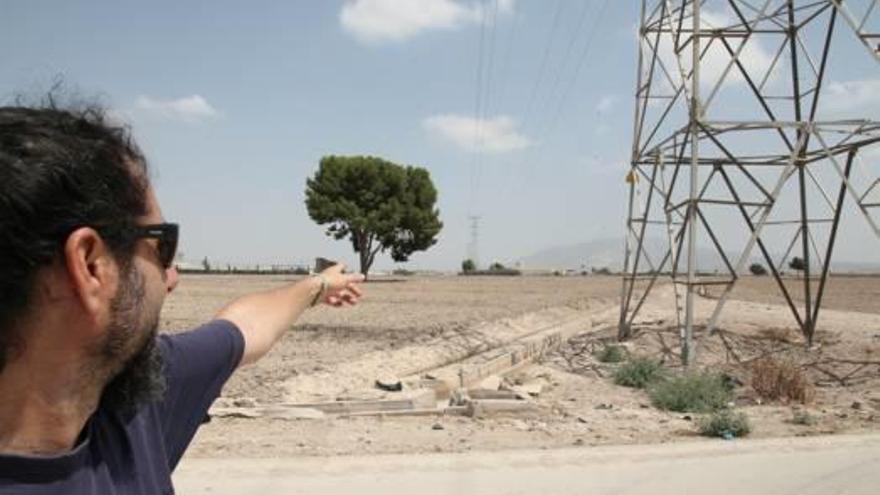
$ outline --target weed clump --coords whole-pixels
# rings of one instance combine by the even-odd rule
[[[603,363],[619,363],[624,361],[628,358],[626,349],[622,346],[618,345],[605,345],[602,349],[596,352],[595,356],[597,360]]]
[[[818,422],[818,418],[807,411],[803,410],[798,410],[800,411],[795,411],[791,421],[793,424],[805,426],[815,426]]]
[[[750,433],[751,429],[750,423],[747,416],[741,412],[736,412],[729,409],[721,409],[710,414],[698,420],[698,426],[700,434],[705,436],[729,439],[746,436]]]
[[[654,406],[660,409],[678,412],[710,412],[722,409],[733,399],[733,390],[729,381],[720,373],[704,371],[700,372],[689,372],[658,383],[648,391]]]
[[[793,401],[805,404],[811,401],[814,396],[815,391],[801,367],[791,359],[778,360],[771,357],[765,357],[757,360],[751,365],[751,385],[755,392],[763,399],[772,400]]]
[[[614,382],[618,385],[635,388],[646,388],[650,385],[659,382],[664,378],[664,374],[662,366],[660,362],[644,357],[636,357],[619,367],[614,374]]]

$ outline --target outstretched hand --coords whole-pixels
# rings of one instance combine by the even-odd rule
[[[328,305],[336,307],[347,305],[351,306],[356,305],[363,294],[359,284],[364,281],[364,275],[358,273],[350,274],[343,273],[345,266],[342,264],[336,264],[324,270],[319,274],[327,281],[327,289],[321,298],[321,302]]]

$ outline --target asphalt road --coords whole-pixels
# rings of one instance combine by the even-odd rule
[[[573,449],[409,455],[396,455],[325,458],[249,459],[184,459],[174,476],[176,491],[181,494],[355,494],[359,495],[508,494],[621,494],[680,495],[692,493],[714,494],[877,495],[880,491],[880,435],[863,435],[759,440],[709,441],[643,446],[584,447]]]

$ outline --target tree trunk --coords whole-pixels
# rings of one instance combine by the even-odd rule
[[[372,241],[367,234],[361,232],[356,235],[360,265],[360,271],[364,276],[365,280],[367,279],[369,270],[372,264],[371,249]]]

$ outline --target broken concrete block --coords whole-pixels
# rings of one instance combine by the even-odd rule
[[[219,397],[212,403],[212,408],[223,408],[236,407],[234,403],[234,399],[227,397]]]
[[[346,414],[341,415],[341,417],[361,417],[368,416],[391,417],[402,417],[449,416],[463,416],[467,414],[467,406],[449,406],[451,407],[440,408],[436,407],[428,409],[418,409],[394,411],[379,411],[377,410]]]
[[[445,400],[450,398],[453,389],[444,381],[435,379],[421,378],[417,381],[407,382],[407,388],[412,389],[430,389],[434,391],[436,400],[440,401]]]
[[[336,396],[335,399],[338,402],[354,402],[359,401],[382,400],[386,398],[387,394],[386,392],[376,389],[364,389],[362,390],[354,390],[346,391]]]
[[[502,378],[496,375],[493,375],[488,377],[483,380],[474,388],[478,389],[491,390],[499,390],[502,383]]]
[[[253,408],[257,407],[257,403],[256,399],[248,397],[243,397],[234,399],[233,399],[232,403],[234,407]]]
[[[535,413],[539,410],[534,403],[520,400],[481,400],[477,401],[471,401],[468,405],[468,415],[472,417],[484,417],[497,415],[510,414]]]
[[[449,399],[449,406],[461,406],[466,404],[470,399],[468,392],[460,389],[458,389],[451,392]]]
[[[285,419],[289,420],[302,419],[322,419],[326,417],[325,413],[315,408],[293,407],[273,407],[271,408],[264,408],[263,412],[266,417],[277,419]]]
[[[209,411],[209,417],[216,417],[239,418],[258,418],[263,415],[261,411],[251,408],[229,407],[212,407]]]
[[[543,380],[533,380],[520,385],[511,386],[510,388],[520,399],[528,399],[539,396],[543,392],[545,384]]]
[[[517,392],[506,390],[498,390],[476,389],[471,389],[468,391],[468,395],[471,399],[478,400],[492,399],[495,400],[501,399],[508,400],[516,400],[518,396]]]
[[[295,408],[310,408],[319,410],[327,414],[350,414],[377,411],[399,411],[432,408],[437,407],[434,390],[420,390],[406,391],[399,395],[395,395],[395,399],[339,401],[308,403],[290,403],[285,405]]]
[[[400,379],[396,376],[389,374],[382,374],[377,378],[375,382],[375,386],[379,389],[385,391],[394,392],[398,392],[403,390],[403,385]]]

